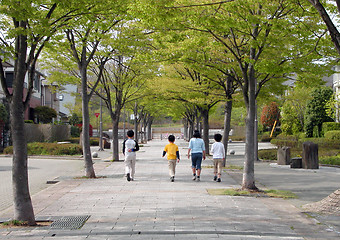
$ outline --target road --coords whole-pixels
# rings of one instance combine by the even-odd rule
[[[65,160],[58,158],[35,158],[29,158],[28,163],[29,172],[29,176],[30,194],[33,195],[37,193],[43,189],[48,187],[47,181],[51,181],[57,178],[66,178],[72,176],[79,176],[83,174],[83,169],[84,163],[82,159],[76,160]],[[1,211],[11,206],[13,202],[12,183],[12,157],[0,157],[0,197],[0,211]]]

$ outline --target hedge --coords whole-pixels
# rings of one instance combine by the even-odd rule
[[[324,134],[329,131],[338,130],[340,130],[340,123],[336,122],[324,122],[322,125],[322,130]]]
[[[312,142],[318,144],[319,148],[336,148],[340,149],[340,139],[317,138],[306,138],[298,139],[294,136],[290,136],[282,137],[280,134],[279,136],[281,136],[271,140],[271,143],[279,147],[287,146],[288,147],[301,149],[304,142],[308,142],[306,141]]]
[[[324,136],[326,139],[339,140],[340,140],[340,130],[331,130],[333,131],[329,131],[324,134]]]
[[[28,155],[81,155],[82,153],[82,148],[78,145],[80,144],[65,144],[49,143],[43,142],[45,143],[37,142],[32,142],[34,143],[29,143],[27,144],[28,150]],[[7,154],[13,154],[13,146],[11,146],[4,149],[4,153]]]
[[[90,145],[93,146],[99,146],[99,138],[93,137],[91,137],[90,140]],[[79,137],[76,137],[66,140],[74,144],[80,144],[80,139]]]

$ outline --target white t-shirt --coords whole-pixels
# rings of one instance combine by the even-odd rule
[[[223,143],[219,142],[215,142],[212,146],[211,151],[212,154],[213,152],[213,159],[220,159],[225,158],[225,149]]]

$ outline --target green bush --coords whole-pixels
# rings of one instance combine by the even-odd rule
[[[324,137],[327,139],[340,140],[340,130],[331,130],[333,131],[328,131],[326,132]]]
[[[82,148],[78,145],[80,144],[66,144],[48,143],[44,142],[44,143],[39,142],[35,142],[33,143],[29,143],[27,144],[28,150],[28,155],[75,155],[82,154]],[[7,154],[13,154],[13,147],[11,146],[4,149],[4,153]]]
[[[338,130],[340,130],[340,123],[334,122],[324,122],[322,126],[322,131],[325,133],[329,131]]]
[[[32,120],[24,120],[25,124],[26,123],[34,124],[34,121]]]

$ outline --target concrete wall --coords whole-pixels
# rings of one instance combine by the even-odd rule
[[[41,124],[33,124],[25,123],[25,130],[26,134],[27,142],[49,142],[62,141],[66,140],[70,138],[70,125],[63,125]]]

